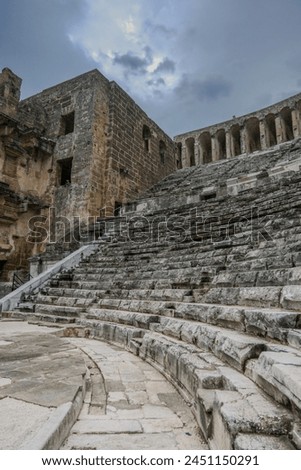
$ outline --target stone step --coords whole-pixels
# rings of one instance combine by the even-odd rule
[[[119,310],[110,310],[95,308],[89,310],[89,312],[84,316],[89,320],[96,320],[110,322],[120,324],[125,324],[127,325],[145,329],[149,329],[151,323],[159,323],[159,315],[145,314],[138,312],[131,312]]]
[[[225,271],[221,272],[215,276],[212,282],[212,286],[217,287],[255,287],[274,286],[297,285],[301,284],[301,267],[271,269],[252,270],[252,265],[249,270],[237,272],[229,271]],[[259,266],[258,259],[253,263]],[[261,263],[266,262],[261,258],[259,258]]]
[[[117,298],[113,299],[107,298],[97,299],[94,304],[85,302],[85,299],[80,299],[69,297],[51,297],[38,295],[37,300],[36,310],[53,315],[81,315],[83,306],[87,311],[86,315],[90,315],[95,309],[100,309],[108,314],[112,315],[112,311],[132,312],[150,315],[173,317],[177,319],[190,320],[236,330],[272,339],[295,346],[299,344],[299,329],[301,325],[301,314],[293,311],[280,309],[240,306],[227,306],[220,304],[208,304],[196,302],[189,302],[189,298],[180,302],[161,300],[144,300],[127,298],[123,299]],[[172,296],[173,290],[168,290],[168,295]],[[22,311],[32,311],[23,306]],[[295,330],[295,334],[291,334],[291,330]],[[78,299],[83,303],[77,304]],[[150,291],[141,291],[143,294]],[[96,308],[91,308],[92,304]]]
[[[100,299],[96,296],[88,298],[84,297],[68,297],[64,295],[62,296],[55,296],[38,294],[34,302],[38,305],[56,305],[60,307],[73,307],[82,308],[86,309],[94,304]],[[24,305],[26,304],[21,304]]]
[[[84,310],[83,308],[79,307],[74,307],[59,305],[55,305],[41,304],[37,303],[36,305],[35,303],[35,312],[38,312],[42,314],[46,314],[55,316],[74,317],[78,317]]]
[[[251,359],[258,358],[263,351],[285,351],[291,354],[298,354],[296,350],[292,348],[272,343],[264,339],[257,338],[246,333],[231,330],[213,325],[192,321],[145,314],[138,312],[130,312],[119,310],[92,309],[84,318],[131,325],[135,322],[142,328],[148,328],[167,337],[172,337],[205,350],[209,351],[226,363],[243,372],[247,363]],[[301,361],[301,352],[299,358]]]
[[[125,289],[98,290],[82,289],[75,289],[67,288],[63,289],[57,288],[46,288],[41,291],[43,295],[49,295],[53,297],[60,297],[87,298],[102,298],[121,299],[143,300],[147,298],[151,300],[176,301],[193,301],[192,290],[186,289],[166,289],[162,290],[156,289],[152,290],[148,289],[133,289],[129,290]]]
[[[195,397],[196,407],[196,417],[205,436],[211,444],[211,448],[220,449],[231,449],[236,447],[235,439],[239,433],[258,434],[281,437],[281,441],[291,432],[294,420],[292,414],[284,407],[272,401],[251,381],[243,375],[231,370],[194,347],[186,346],[169,340],[159,335],[147,334],[143,337],[139,352],[140,356],[158,365],[161,370],[174,381],[184,387],[189,395]],[[293,448],[292,443],[286,442],[288,448]]]
[[[284,344],[288,344],[293,347],[300,348],[300,342],[301,330],[295,330],[301,326],[301,316],[295,312],[271,309],[228,307],[217,305],[200,304],[178,303],[173,303],[141,301],[128,302],[124,301],[117,301],[119,304],[111,304],[110,309],[105,308],[106,303],[96,309],[89,309],[89,312],[85,315],[88,319],[92,313],[96,311],[102,311],[102,319],[115,318],[117,322],[120,317],[122,323],[126,323],[126,319],[129,314],[140,315],[144,317],[150,316],[156,319],[160,318],[161,325],[164,321],[164,317],[168,317],[168,322],[172,322],[172,318],[191,321],[196,324],[203,323],[224,328],[279,341]]]
[[[75,323],[75,317],[70,317],[55,315],[48,315],[43,313],[35,312],[27,312],[9,311],[5,311],[1,313],[2,318],[8,319],[6,318],[17,320],[27,321],[31,323],[47,324],[60,323],[67,324],[71,324]]]
[[[167,281],[171,283],[175,282],[176,283],[182,282],[189,283],[191,279],[194,279],[194,283],[200,286],[211,281],[216,272],[214,269],[210,272],[200,272],[200,270],[190,268],[192,269],[187,269],[179,270],[179,269],[159,271],[144,271],[122,272],[122,269],[115,275],[107,278],[97,274],[78,274],[74,275],[74,279],[70,285],[71,288],[74,284],[83,280],[86,282],[91,281],[92,283],[99,282],[99,288],[104,288],[103,283],[107,281],[112,283],[121,282],[125,279],[128,281],[137,281],[138,278],[141,281],[151,281],[155,283],[159,281]]]
[[[289,286],[239,287],[229,287],[211,288],[204,294],[200,300],[205,303],[218,303],[228,305],[239,305],[259,307],[278,307],[291,310],[300,311],[301,309],[301,290],[299,285],[287,285]]]
[[[63,297],[79,298],[83,299],[98,298],[102,298],[106,294],[107,290],[85,289],[60,288],[45,287],[40,290],[40,294],[44,296],[48,296],[56,298]]]
[[[267,287],[228,287],[212,288],[202,297],[201,301],[205,303],[209,303],[231,305],[239,305],[259,307],[280,307],[280,299],[282,291],[282,286],[269,286]]]

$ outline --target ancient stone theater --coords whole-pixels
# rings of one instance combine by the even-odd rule
[[[158,449],[301,450],[301,94],[261,110],[170,139],[115,82],[110,82],[96,69],[20,101],[21,79],[5,68],[0,76],[0,263],[2,286],[0,334],[0,417],[3,406],[21,423],[13,433],[11,420],[1,425],[0,448],[31,449]]]

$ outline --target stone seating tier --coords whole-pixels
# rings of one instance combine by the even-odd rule
[[[300,205],[301,197],[301,178],[297,171],[275,171],[282,166],[300,158],[300,142],[294,142],[294,148],[290,150],[287,144],[272,151],[195,168],[180,170],[156,186],[115,220],[115,231],[110,231],[106,240],[100,242],[98,251],[76,267],[57,274],[37,293],[28,293],[16,312],[2,312],[3,316],[24,317],[36,322],[62,323],[75,330],[84,329],[84,335],[120,344],[156,367],[176,386],[191,404],[199,426],[212,449],[301,449],[301,329],[301,237]],[[189,199],[191,194],[211,185],[222,187],[227,178],[243,178],[244,172],[259,173],[270,171],[256,178],[256,184],[237,193],[216,191],[209,198]],[[157,228],[156,219],[173,216],[177,220],[188,216],[189,222],[180,238],[174,232],[172,237],[164,222]],[[132,216],[147,218],[148,224],[131,228],[130,235],[121,228]],[[250,221],[250,212],[255,206],[257,210]],[[192,236],[197,223],[198,237]],[[207,220],[201,225],[201,217]]]

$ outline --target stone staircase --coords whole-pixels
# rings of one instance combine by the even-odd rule
[[[105,243],[100,244],[98,252],[85,259],[76,267],[56,275],[35,295],[28,295],[14,312],[2,312],[3,316],[26,317],[32,321],[60,323],[73,330],[84,329],[86,336],[119,344],[152,364],[172,382],[191,405],[203,435],[212,449],[301,449],[301,254],[301,176],[299,171],[300,143],[295,142],[292,150],[288,146],[248,158],[242,157],[197,168],[182,170],[168,177],[139,200],[128,206],[115,222],[115,234]],[[251,171],[255,174],[251,187],[241,187],[241,181],[247,181]],[[233,192],[233,181],[236,177],[239,188]]]

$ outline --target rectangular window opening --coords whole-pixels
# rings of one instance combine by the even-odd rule
[[[74,128],[75,114],[76,113],[72,112],[71,113],[64,115],[61,116],[61,130],[60,135],[66,135],[74,132]]]
[[[4,163],[3,172],[6,175],[13,178],[17,176],[17,160],[14,156],[8,155],[6,155]]]
[[[72,158],[70,158],[58,162],[59,170],[59,183],[61,186],[65,186],[71,184],[72,164]]]
[[[5,260],[0,260],[0,280],[2,281],[4,278],[4,268],[7,261]]]

